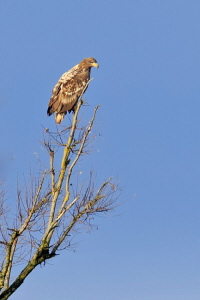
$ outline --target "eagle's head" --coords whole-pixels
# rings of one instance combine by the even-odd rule
[[[86,58],[82,60],[79,64],[80,67],[84,69],[86,68],[87,69],[91,69],[89,68],[93,67],[99,68],[99,66],[96,60],[97,59],[91,58]]]

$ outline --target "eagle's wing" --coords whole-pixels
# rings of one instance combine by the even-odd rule
[[[81,80],[82,79],[77,76],[79,74],[80,70],[78,66],[79,65],[76,65],[70,70],[62,75],[58,82],[52,91],[52,96],[49,102],[48,107],[47,114],[50,115],[55,112],[58,113],[65,113],[68,111],[72,110],[78,99],[84,90],[87,83],[86,82]]]

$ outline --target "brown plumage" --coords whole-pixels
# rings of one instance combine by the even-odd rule
[[[55,119],[57,124],[61,123],[65,115],[69,112],[73,111],[76,104],[78,100],[83,94],[86,90],[90,79],[90,72],[92,67],[99,68],[97,61],[93,58],[86,58],[67,72],[63,74],[56,85],[52,91],[52,96],[50,99],[48,106],[47,115],[49,116],[55,112]]]

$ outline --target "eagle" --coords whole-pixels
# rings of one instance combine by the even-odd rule
[[[60,124],[64,118],[67,113],[72,111],[74,112],[76,104],[79,99],[84,93],[87,89],[90,78],[90,72],[92,67],[98,68],[99,66],[95,58],[85,58],[78,64],[62,75],[55,86],[52,91],[52,95],[50,99],[48,104],[47,115],[49,116],[55,113],[55,118],[56,124]]]

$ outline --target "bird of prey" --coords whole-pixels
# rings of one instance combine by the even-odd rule
[[[65,73],[60,78],[55,86],[52,91],[52,95],[50,99],[48,104],[47,115],[49,116],[55,113],[56,124],[60,124],[64,118],[68,111],[69,112],[74,111],[77,102],[87,89],[90,78],[90,72],[92,67],[98,68],[99,66],[95,58],[84,58],[81,62]]]

